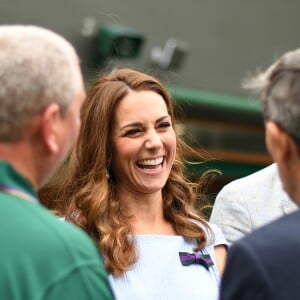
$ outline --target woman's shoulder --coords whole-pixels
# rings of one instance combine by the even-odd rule
[[[214,246],[223,245],[225,245],[227,248],[229,245],[229,244],[224,235],[221,229],[218,225],[208,222],[209,225],[214,235]]]
[[[196,220],[193,220],[205,233],[209,244],[214,245],[212,246],[225,245],[227,248],[229,244],[226,239],[221,229],[218,225],[215,224],[210,222],[206,222],[207,226],[206,226],[202,223]]]

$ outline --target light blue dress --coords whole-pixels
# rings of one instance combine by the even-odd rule
[[[189,300],[197,299],[198,300],[214,300],[218,299],[218,292],[220,279],[215,262],[214,245],[228,244],[219,228],[211,226],[215,235],[215,240],[214,244],[207,247],[201,251],[209,254],[214,262],[214,265],[208,269],[198,264],[187,266],[182,266],[179,256],[179,252],[188,252],[192,253],[195,246],[195,241],[176,235],[137,235],[133,236],[135,241],[138,253],[138,260],[131,268],[120,277],[115,277],[109,274],[109,279],[117,300],[174,300],[178,299]]]

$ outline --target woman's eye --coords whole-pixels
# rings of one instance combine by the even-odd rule
[[[130,129],[132,130],[128,130],[125,134],[125,136],[133,136],[138,134],[142,131],[139,129]]]
[[[171,123],[169,122],[162,122],[164,123],[160,123],[159,126],[161,128],[166,128],[171,126]]]

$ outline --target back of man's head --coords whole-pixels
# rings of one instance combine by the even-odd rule
[[[266,127],[266,145],[271,155],[278,166],[279,172],[284,188],[292,199],[300,205],[300,175],[299,171],[300,165],[300,48],[286,53],[273,64],[265,71],[252,78],[245,81],[243,86],[259,93],[263,107],[263,111]]]
[[[283,128],[294,140],[300,150],[300,49],[296,49],[296,50],[288,52],[283,55],[270,66],[267,70],[252,78],[248,79],[244,82],[244,87],[255,91],[260,94],[263,106],[263,114],[266,122],[271,121],[275,122]]]
[[[61,108],[63,113],[73,100],[75,92],[81,79],[78,75],[78,70],[75,70],[78,58],[74,49],[69,42],[57,34],[49,30],[35,26],[11,25],[0,26],[0,142],[16,142],[21,138],[27,125],[31,122],[32,117],[39,113],[50,103],[57,103]]]

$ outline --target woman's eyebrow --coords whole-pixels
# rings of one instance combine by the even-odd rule
[[[123,130],[129,127],[131,127],[142,126],[142,122],[131,122],[133,123],[129,123],[121,127],[120,126],[120,130]],[[165,119],[171,117],[168,115],[164,115],[166,116],[163,116],[159,118],[154,122],[157,123]]]

